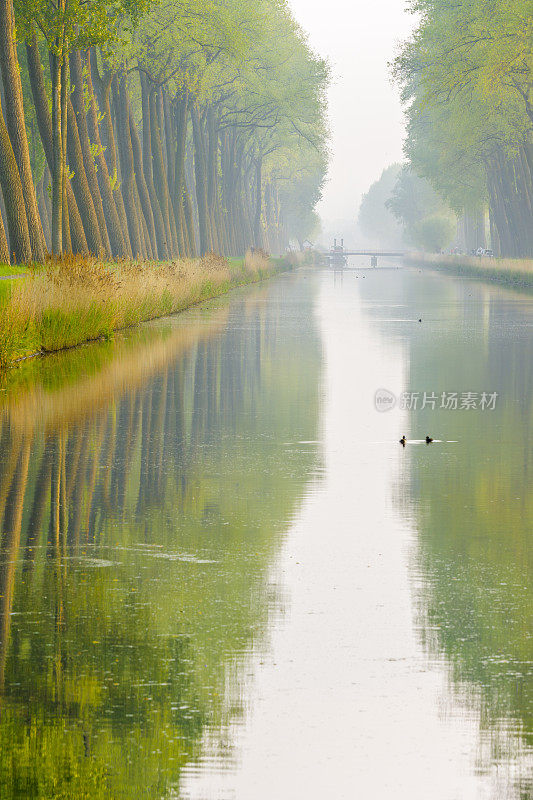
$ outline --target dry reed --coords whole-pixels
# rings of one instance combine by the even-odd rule
[[[427,254],[412,253],[406,258],[407,263],[416,266],[424,265],[439,268],[450,269],[460,274],[483,277],[500,282],[527,288],[533,287],[533,259],[493,258],[480,256]]]
[[[256,249],[252,250],[248,250],[245,255],[244,264],[245,269],[254,273],[260,273],[268,268],[269,261],[270,257],[268,253],[261,249]]]
[[[21,357],[39,352],[52,352],[98,338],[109,338],[115,330],[181,310],[201,301],[218,295],[237,285],[253,282],[276,270],[265,253],[258,253],[233,266],[225,259],[210,253],[201,259],[187,259],[165,262],[145,262],[125,261],[109,264],[74,256],[51,260],[45,269],[32,272],[27,278],[13,286],[0,311],[0,367],[4,367]]]

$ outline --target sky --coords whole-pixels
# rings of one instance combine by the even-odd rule
[[[395,161],[401,161],[404,125],[397,87],[391,85],[388,63],[393,59],[400,41],[409,35],[414,26],[414,17],[406,11],[406,0],[289,0],[296,18],[309,37],[310,46],[320,55],[329,59],[332,69],[332,82],[329,92],[329,113],[331,133],[331,158],[327,184],[321,201],[317,209],[327,229],[336,220],[355,220],[362,195],[379,176],[384,168]]]

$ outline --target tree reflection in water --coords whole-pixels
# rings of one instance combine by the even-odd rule
[[[439,336],[431,339],[417,329],[409,338],[409,392],[467,391],[499,393],[495,411],[453,411],[428,408],[409,412],[408,429],[450,441],[408,450],[409,488],[399,501],[416,522],[417,532],[412,564],[415,599],[415,622],[429,655],[449,668],[451,693],[463,698],[479,717],[484,751],[479,757],[479,769],[513,764],[516,796],[529,797],[532,789],[531,752],[533,745],[533,597],[531,539],[533,528],[532,451],[533,399],[533,341],[531,337],[531,305],[527,297],[503,289],[444,278],[412,276],[403,283],[412,306],[428,308],[428,317],[438,320]]]
[[[270,599],[265,575],[318,456],[313,446],[289,447],[286,443],[317,440],[320,352],[312,316],[312,290],[299,287],[297,302],[281,314],[294,286],[290,278],[205,311],[200,309],[174,320],[147,326],[109,343],[86,348],[25,367],[7,378],[1,434],[0,513],[3,521],[0,563],[0,676],[2,692],[0,728],[0,793],[2,797],[110,798],[157,797],[178,785],[181,766],[194,756],[205,724],[219,725],[239,711],[238,659],[264,636]]]

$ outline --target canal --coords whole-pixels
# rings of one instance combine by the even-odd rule
[[[292,800],[296,799],[525,800],[533,795],[533,400],[533,303],[530,296],[490,285],[401,267],[354,271],[302,270],[95,344],[24,364],[0,381],[0,512],[3,521],[0,560],[0,796],[4,798],[171,798],[183,800]]]

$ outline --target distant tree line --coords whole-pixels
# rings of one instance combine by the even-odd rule
[[[361,231],[373,244],[391,247],[406,246],[437,252],[446,247],[454,240],[459,241],[458,219],[453,211],[427,180],[417,175],[409,165],[393,164],[384,170],[380,178],[374,182],[362,199],[358,220],[358,225]]]
[[[428,180],[437,193],[460,217],[465,238],[483,245],[485,212],[488,207],[491,245],[498,255],[514,257],[533,257],[533,52],[531,0],[462,0],[452,3],[441,0],[413,0],[412,10],[420,17],[415,33],[404,45],[394,64],[394,74],[403,89],[403,99],[407,106],[408,128],[406,155],[413,171]]]
[[[305,239],[316,223],[314,207],[320,195],[327,160],[324,94],[328,76],[327,65],[312,53],[284,1],[269,0],[33,0],[2,0],[0,7],[0,190],[0,260],[20,262],[43,261],[47,252],[93,254],[106,259],[121,257],[164,259],[216,251],[224,255],[240,255],[250,246],[281,252],[291,237]]]

